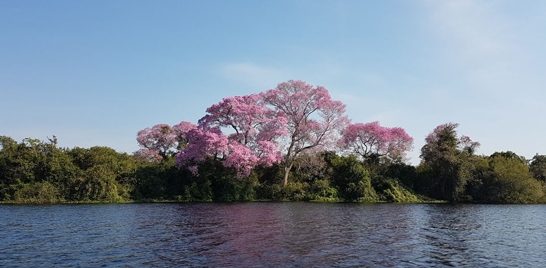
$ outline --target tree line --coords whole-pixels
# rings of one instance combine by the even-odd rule
[[[418,196],[396,179],[382,178],[376,181],[369,169],[356,156],[341,156],[333,152],[323,152],[319,154],[303,155],[295,161],[288,185],[282,185],[284,169],[280,164],[254,169],[248,176],[241,178],[235,169],[226,167],[217,159],[209,159],[199,164],[199,175],[185,169],[180,169],[175,166],[175,157],[169,154],[159,161],[150,161],[140,156],[117,152],[111,148],[98,146],[87,148],[58,148],[56,138],[43,141],[29,138],[19,142],[5,136],[0,136],[0,200],[5,202],[26,203],[93,202],[160,201],[245,201],[268,200],[316,201],[415,202],[421,201],[423,197]]]
[[[242,201],[265,200],[379,202],[419,202],[437,200],[472,203],[529,203],[546,202],[546,156],[536,154],[530,161],[512,152],[497,152],[489,156],[475,154],[480,144],[469,137],[457,133],[458,124],[448,123],[436,127],[425,139],[426,143],[421,149],[421,163],[417,166],[407,165],[405,155],[413,146],[413,138],[401,127],[382,127],[379,122],[353,123],[344,114],[346,105],[332,99],[324,87],[310,85],[302,81],[291,80],[279,84],[276,88],[256,94],[226,98],[206,109],[206,113],[196,124],[184,121],[176,125],[160,124],[138,131],[137,141],[141,149],[133,154],[119,153],[109,147],[73,148],[58,148],[56,137],[43,141],[28,138],[20,142],[0,135],[0,200],[19,203],[158,201]]]

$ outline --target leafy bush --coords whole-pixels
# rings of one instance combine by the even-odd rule
[[[332,184],[336,187],[339,197],[346,201],[352,201],[375,202],[378,200],[377,195],[371,185],[371,181],[368,172],[361,163],[357,160],[356,156],[342,157],[329,153],[325,155],[326,160],[331,168],[331,174],[330,176]]]
[[[491,158],[489,164],[489,171],[488,175],[482,179],[481,192],[480,201],[488,203],[534,203],[539,201],[545,195],[541,183],[535,179],[531,177],[528,166],[519,159],[497,156]]]
[[[316,180],[311,183],[308,190],[307,199],[313,201],[334,202],[339,201],[338,194],[338,190],[330,185],[330,182],[327,180]]]
[[[409,190],[402,184],[396,179],[389,178],[383,177],[377,177],[379,178],[374,178],[373,183],[375,189],[378,195],[380,201],[389,202],[396,202],[407,203],[420,202],[423,200]]]
[[[22,184],[19,189],[15,192],[14,197],[14,201],[18,203],[55,203],[61,201],[59,198],[60,194],[57,188],[52,184],[48,182],[39,182],[41,183]]]

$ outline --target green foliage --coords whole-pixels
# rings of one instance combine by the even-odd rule
[[[488,173],[482,178],[482,182],[479,201],[490,203],[534,203],[539,201],[544,195],[542,184],[531,176],[527,165],[518,158],[507,158],[503,156],[496,155],[490,158]]]
[[[546,182],[546,155],[540,155],[536,154],[532,159],[530,165],[530,170],[532,173],[534,178],[543,182]]]
[[[66,202],[89,201],[116,202],[130,200],[134,179],[134,172],[136,168],[136,164],[133,158],[126,154],[120,154],[107,147],[94,147],[90,149],[75,148],[71,150],[58,148],[56,137],[45,142],[34,139],[24,139],[20,144],[7,137],[0,137],[1,148],[0,155],[0,198],[5,201],[24,202]]]
[[[141,163],[141,166],[138,167],[135,173],[135,188],[133,194],[134,198],[138,200],[156,200],[166,198],[168,194],[168,181],[176,171],[175,167],[166,165],[162,163],[157,164],[147,163]]]
[[[422,199],[413,193],[408,189],[397,179],[388,178],[384,177],[377,177],[373,179],[373,185],[378,195],[379,201],[388,202],[414,203],[423,201]]]
[[[427,136],[426,143],[421,149],[422,167],[421,171],[423,176],[420,180],[419,188],[424,191],[423,193],[437,199],[442,199],[451,202],[457,202],[466,201],[467,198],[465,194],[467,184],[472,178],[474,170],[474,165],[475,157],[473,154],[479,143],[473,142],[466,136],[457,137],[456,129],[459,124],[448,123],[437,127],[434,131]],[[430,185],[422,185],[423,181]]]
[[[416,175],[415,182],[413,187],[414,191],[423,195],[431,197],[439,200],[438,194],[439,184],[439,180],[435,176],[435,172],[430,164],[424,163],[426,162],[421,162],[416,168]]]
[[[24,139],[20,144],[8,137],[0,136],[0,201],[22,203],[95,202],[120,202],[132,200],[149,200],[162,201],[175,200],[187,202],[274,200],[279,201],[419,202],[429,197],[457,202],[496,203],[546,203],[546,156],[536,155],[530,162],[512,152],[498,152],[488,157],[472,155],[473,150],[461,147],[453,129],[444,133],[439,131],[434,143],[423,150],[423,162],[416,167],[394,162],[363,163],[353,156],[340,156],[331,152],[301,155],[294,163],[289,184],[284,185],[282,164],[257,168],[247,178],[238,178],[235,169],[224,167],[220,161],[211,159],[200,164],[198,176],[184,170],[178,170],[174,165],[174,157],[166,157],[159,163],[153,163],[104,147],[63,149],[57,147],[55,137],[44,142],[34,139]]]
[[[102,147],[96,146],[89,149],[75,148],[66,152],[72,157],[72,163],[82,172],[71,179],[69,190],[64,192],[69,194],[66,199],[70,201],[85,201],[118,202],[131,200],[131,195],[134,189],[136,165],[135,159],[126,154],[121,154],[108,147]]]
[[[469,161],[466,165],[467,170],[463,170],[463,174],[468,177],[465,178],[465,183],[463,188],[459,188],[458,199],[459,202],[474,203],[478,202],[482,202],[483,197],[481,192],[484,180],[484,178],[488,177],[491,173],[489,169],[489,157],[481,156],[473,156],[471,161]]]
[[[330,167],[330,176],[332,185],[337,189],[339,197],[346,201],[353,201],[374,202],[378,200],[377,195],[371,184],[369,173],[364,167],[361,162],[358,161],[357,157],[353,155],[346,157],[341,157],[332,153],[326,153],[325,156],[326,161]]]
[[[60,201],[60,194],[57,188],[52,184],[48,182],[38,182],[40,183],[25,184],[21,184],[13,186],[18,190],[15,191],[13,201],[20,203],[55,203]]]
[[[203,180],[201,181],[193,181],[188,185],[184,189],[184,195],[179,198],[179,200],[184,201],[193,201],[191,202],[200,201],[200,202],[207,201],[213,201],[213,195],[211,187],[211,182],[207,180]]]
[[[77,186],[77,190],[76,192],[78,195],[76,199],[78,201],[91,201],[114,202],[124,201],[123,197],[118,194],[118,184],[116,181],[116,175],[111,170],[99,165],[90,168],[86,170],[84,179],[79,181],[80,185]]]
[[[256,185],[256,200],[263,200],[286,201],[312,201],[335,202],[339,200],[337,189],[330,184],[328,166],[321,154],[313,155],[307,154],[303,154],[295,161],[293,169],[290,175],[290,181],[286,186],[282,185],[284,172],[279,164],[266,168],[258,168],[254,174],[259,182]]]
[[[412,189],[416,186],[417,182],[417,174],[416,167],[403,163],[398,163],[390,163],[386,166],[385,170],[382,175],[391,178],[397,178],[406,188]]]
[[[258,182],[253,179],[255,178],[240,179],[235,176],[220,176],[222,177],[217,177],[212,181],[211,186],[213,194],[213,201],[231,202],[232,201],[250,201],[255,200],[256,193],[255,192],[255,184]]]
[[[517,161],[521,163],[522,164],[527,165],[528,162],[525,157],[517,155],[517,154],[511,151],[506,151],[504,152],[496,152],[491,155],[490,158],[497,158],[512,159]]]
[[[306,183],[298,182],[288,182],[287,185],[276,184],[264,186],[264,189],[262,189],[262,193],[264,198],[276,201],[307,201],[307,190],[308,186]]]
[[[330,185],[330,180],[314,180],[309,186],[309,190],[307,195],[307,199],[311,201],[334,202],[339,200],[338,196],[339,196],[338,190]]]

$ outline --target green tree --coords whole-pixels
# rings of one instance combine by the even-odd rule
[[[467,182],[472,178],[473,168],[472,162],[474,153],[477,147],[479,147],[479,143],[473,141],[467,136],[458,137],[456,130],[459,124],[450,123],[437,126],[425,139],[426,143],[421,150],[422,163],[430,167],[429,175],[436,180],[435,184],[436,188],[431,189],[430,195],[435,198],[447,200],[451,202],[465,201],[464,193]]]
[[[519,157],[513,157],[500,154],[493,154],[489,159],[489,171],[483,179],[483,183],[481,186],[481,201],[488,203],[532,203],[537,202],[542,198],[544,194],[541,183],[532,177],[528,167]]]
[[[74,165],[78,167],[81,171],[77,176],[72,177],[69,190],[65,191],[69,193],[69,199],[75,201],[99,201],[116,202],[130,199],[136,182],[135,175],[137,164],[133,157],[125,153],[119,153],[108,147],[95,146],[88,149],[76,148],[68,151]]]
[[[368,172],[360,161],[353,155],[346,157],[341,157],[333,153],[326,153],[325,159],[331,169],[331,174],[330,176],[332,184],[337,188],[339,196],[346,201],[356,201],[358,200],[366,202],[374,202],[378,201],[377,195],[371,184],[371,180]]]
[[[12,198],[13,192],[12,185],[16,183],[18,175],[16,169],[18,165],[17,161],[17,157],[18,143],[9,137],[4,136],[0,136],[0,200],[8,200]]]
[[[382,171],[382,175],[392,178],[397,178],[403,184],[410,189],[413,189],[416,183],[417,175],[416,171],[416,167],[400,162],[393,162],[387,164],[383,173]]]
[[[64,155],[62,151],[55,146],[57,142],[55,136],[46,143],[36,139],[26,138],[20,144],[8,137],[0,137],[1,148],[0,155],[0,197],[5,200],[10,200],[14,198],[16,193],[20,201],[25,195],[17,194],[18,190],[29,193],[42,187],[34,187],[33,184],[46,183],[43,189],[58,188],[54,191],[58,192],[60,185],[59,181],[63,180],[66,176],[70,176],[69,172],[70,168],[70,163]]]
[[[530,170],[532,173],[534,178],[543,182],[546,182],[546,155],[540,155],[536,154],[532,159],[530,165]]]

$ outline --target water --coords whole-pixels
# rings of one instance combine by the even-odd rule
[[[476,205],[378,204],[374,205],[354,204],[286,203],[243,203],[239,204],[132,204],[104,205],[0,206],[0,267],[453,267],[546,267],[546,205]]]

